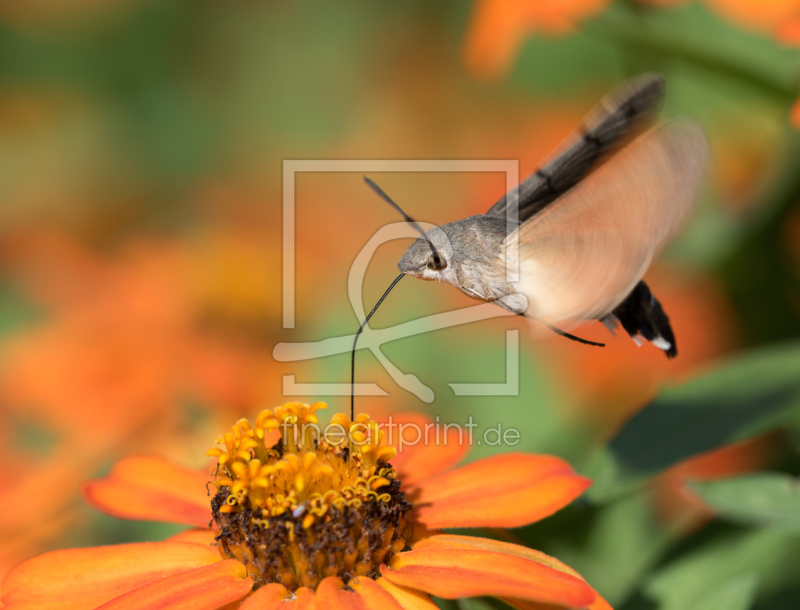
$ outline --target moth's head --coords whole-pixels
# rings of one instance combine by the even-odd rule
[[[444,279],[443,274],[448,270],[453,250],[448,238],[440,228],[434,227],[426,233],[417,222],[409,216],[385,193],[371,180],[365,176],[364,179],[368,186],[385,201],[402,215],[406,221],[411,224],[422,237],[416,240],[397,265],[403,273],[424,279]]]
[[[435,226],[426,233],[427,239],[419,238],[415,240],[398,263],[398,267],[401,272],[423,279],[441,279],[441,275],[451,267],[452,257],[452,245],[443,231]],[[431,247],[432,243],[436,252]]]

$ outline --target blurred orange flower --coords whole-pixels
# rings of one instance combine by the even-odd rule
[[[258,350],[204,329],[206,317],[245,317],[244,325],[251,324],[262,299],[231,287],[238,277],[226,276],[234,304],[219,313],[212,278],[222,274],[223,259],[215,269],[206,250],[199,260],[184,243],[140,240],[131,243],[115,257],[100,258],[60,234],[36,234],[24,236],[10,246],[7,257],[21,287],[28,295],[51,311],[48,319],[12,336],[3,347],[4,367],[0,391],[9,409],[45,417],[48,422],[68,434],[83,437],[88,427],[110,445],[119,435],[130,433],[152,416],[185,396],[217,405],[221,399],[241,399],[230,394],[231,386],[256,388],[242,376],[247,359],[259,360],[260,351],[268,356],[271,345]],[[268,396],[247,396],[248,403]],[[232,380],[219,379],[221,372],[233,376]],[[236,257],[237,266],[245,267],[242,257]],[[268,308],[263,314],[270,316],[275,313]]]
[[[794,103],[790,111],[789,120],[791,125],[796,128],[800,130],[800,97]]]
[[[611,607],[573,570],[551,557],[523,546],[470,536],[442,535],[429,527],[516,527],[548,516],[580,495],[590,483],[555,456],[510,453],[451,468],[467,451],[463,445],[456,452],[446,445],[413,445],[399,454],[386,441],[384,430],[362,413],[354,423],[341,413],[333,417],[346,433],[347,446],[327,443],[324,436],[315,444],[302,425],[317,422],[315,410],[326,406],[291,403],[270,411],[261,411],[254,425],[242,419],[218,441],[224,447],[208,451],[218,462],[216,495],[210,502],[206,490],[209,477],[156,457],[132,456],[119,463],[108,478],[88,484],[86,497],[97,507],[118,517],[175,521],[200,526],[162,542],[54,551],[24,562],[9,573],[3,584],[3,604],[15,610],[68,606],[71,610],[98,608],[134,610],[161,607],[167,602],[196,609],[304,607],[435,608],[428,593],[449,599],[490,594],[520,608],[541,604],[607,610]],[[280,446],[266,440],[274,429],[280,429]],[[424,474],[415,477],[416,466],[424,466]],[[409,421],[420,421],[421,416],[412,414]],[[397,469],[387,462],[396,456]],[[212,519],[219,529],[207,529]]]
[[[798,6],[798,10],[789,18],[778,24],[775,30],[775,35],[778,41],[788,46],[800,46],[800,6]]]
[[[751,29],[766,32],[770,32],[787,20],[800,14],[800,0],[760,0],[756,1],[748,0],[704,0],[708,5],[719,14],[733,23]]]
[[[686,460],[660,474],[656,479],[654,489],[657,509],[661,518],[689,530],[699,527],[711,519],[715,515],[686,485],[690,480],[707,481],[756,471],[765,467],[774,453],[774,437],[767,435],[725,446]]]
[[[715,12],[730,22],[748,29],[764,32],[770,32],[788,20],[800,16],[800,1],[796,0],[704,0]],[[669,6],[681,4],[686,4],[690,0],[638,0],[642,3],[657,6]]]
[[[0,537],[4,541],[0,548],[0,577],[23,558],[28,557],[39,550],[75,521],[78,511],[71,505],[75,497],[76,485],[91,474],[91,468],[87,468],[85,460],[77,459],[72,452],[60,448],[45,457],[27,455],[20,452],[2,451],[0,459],[9,472],[24,473],[24,476],[10,477],[0,493],[0,500],[4,507],[4,517],[0,525]],[[41,489],[48,489],[47,493],[41,493]]]
[[[11,513],[0,528],[0,535],[7,541],[0,556],[0,571],[48,544],[77,513],[72,508],[77,486],[124,445],[127,450],[148,450],[168,438],[171,457],[185,457],[189,436],[177,433],[185,428],[186,412],[176,407],[187,399],[200,406],[238,410],[242,405],[269,398],[279,391],[280,372],[269,366],[271,345],[240,341],[236,336],[208,329],[209,315],[217,324],[211,278],[222,269],[210,270],[202,284],[196,277],[212,265],[207,247],[200,258],[184,243],[137,239],[112,256],[95,254],[64,235],[40,232],[19,235],[6,240],[3,251],[7,274],[24,293],[46,311],[44,318],[6,336],[0,348],[3,365],[0,375],[0,417],[3,431],[18,426],[38,428],[38,422],[46,422],[47,428],[36,433],[47,436],[51,446],[44,449],[17,447],[10,441],[0,455],[8,466],[26,472],[28,476],[12,478],[3,490]],[[252,305],[231,306],[235,309],[222,311],[226,329],[238,326],[229,320],[241,315],[243,328],[254,324]],[[30,492],[29,485],[46,480],[46,496]],[[231,289],[234,298],[261,301],[244,290]],[[225,284],[226,288],[248,272],[243,270]],[[235,265],[246,266],[251,262],[239,255]],[[21,497],[30,498],[22,505],[12,499]],[[257,281],[266,283],[264,274]]]
[[[464,45],[463,54],[468,69],[476,75],[484,77],[498,77],[508,70],[522,45],[525,37],[536,31],[554,34],[563,34],[573,30],[577,21],[600,11],[608,4],[610,0],[478,0],[474,5]]]

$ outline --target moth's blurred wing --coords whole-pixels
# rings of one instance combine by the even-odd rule
[[[529,299],[526,315],[551,323],[599,318],[609,313],[628,295],[643,276],[655,254],[674,236],[684,223],[694,203],[707,158],[707,142],[700,124],[688,119],[677,119],[654,128],[640,137],[552,205],[508,236],[505,243],[517,245],[521,275],[513,287]]]
[[[535,215],[575,185],[605,157],[645,129],[651,126],[663,102],[665,87],[664,78],[657,74],[647,73],[628,79],[603,98],[584,119],[580,127],[567,138],[544,165],[527,179],[516,189],[496,202],[486,213],[494,215],[506,215],[510,205],[512,218],[516,218],[513,206],[518,207],[518,221],[523,222]]]

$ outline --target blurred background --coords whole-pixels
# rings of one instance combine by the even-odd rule
[[[704,122],[715,158],[700,205],[687,231],[653,266],[646,279],[674,323],[680,354],[673,362],[649,344],[638,349],[628,338],[610,339],[599,323],[585,328],[582,337],[609,342],[602,350],[555,338],[531,341],[525,323],[504,317],[386,343],[383,351],[403,372],[415,374],[436,393],[430,405],[401,390],[367,351],[359,352],[356,380],[380,384],[390,397],[358,399],[359,408],[373,412],[424,411],[448,421],[517,427],[521,434],[516,450],[557,453],[597,479],[599,492],[551,519],[512,533],[512,539],[555,554],[583,573],[616,608],[796,608],[800,593],[800,501],[788,482],[798,473],[800,387],[800,158],[800,1],[504,0],[330,3],[324,0],[31,0],[0,3],[0,453],[7,474],[1,489],[0,572],[36,553],[59,547],[157,539],[176,530],[171,526],[119,522],[92,512],[81,500],[81,484],[130,452],[155,452],[198,467],[215,438],[236,419],[284,402],[281,377],[293,373],[298,383],[348,381],[349,354],[293,364],[274,361],[274,345],[353,334],[359,323],[347,298],[347,277],[354,258],[380,226],[400,220],[352,173],[305,173],[296,178],[296,329],[282,329],[282,164],[284,159],[518,159],[525,177],[605,93],[627,77],[646,70],[663,73],[669,89],[663,116],[692,115]],[[380,173],[370,175],[416,219],[439,224],[485,211],[506,189],[502,173]],[[448,286],[406,280],[393,292],[371,323],[377,329],[475,303]],[[494,398],[456,397],[446,383],[505,381],[505,329],[521,329],[520,396]],[[390,283],[409,241],[399,240],[379,248],[364,279],[363,305],[368,311]],[[611,456],[624,457],[645,483],[603,487]],[[725,511],[744,494],[781,515],[731,516]],[[778,496],[754,492],[747,473],[770,470]],[[636,449],[660,443],[669,455],[644,463]],[[699,408],[671,430],[661,415]],[[347,397],[311,396],[330,402],[329,412],[347,409]],[[476,446],[469,459],[509,448]],[[473,599],[457,606],[482,608],[495,602]],[[704,421],[692,443],[680,436]],[[732,417],[728,398],[745,401]],[[746,486],[721,491],[715,480]]]

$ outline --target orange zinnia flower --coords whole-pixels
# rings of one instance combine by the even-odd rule
[[[341,431],[340,442],[329,441],[329,435],[311,434],[318,422],[315,411],[327,405],[290,403],[271,411],[261,411],[254,424],[239,420],[208,454],[216,458],[215,495],[208,501],[208,476],[155,457],[133,456],[117,464],[108,478],[88,483],[85,496],[97,507],[116,517],[165,521],[200,526],[161,542],[54,551],[25,561],[10,572],[2,585],[4,609],[135,610],[172,608],[253,610],[271,608],[324,608],[435,609],[428,594],[450,598],[490,595],[521,608],[550,603],[554,607],[609,609],[609,605],[574,571],[553,558],[526,547],[488,539],[438,533],[436,527],[517,527],[544,518],[574,500],[591,484],[558,457],[511,452],[452,468],[467,452],[456,430],[446,429],[439,444],[410,446],[400,453],[387,443],[380,425],[362,413],[354,422],[337,413],[330,424]],[[405,421],[426,422],[420,415]]]

